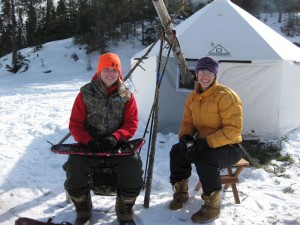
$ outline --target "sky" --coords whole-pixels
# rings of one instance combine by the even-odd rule
[[[30,60],[29,69],[25,72],[10,75],[5,69],[5,65],[11,62],[11,55],[0,58],[0,218],[0,224],[7,225],[13,224],[18,217],[28,217],[43,221],[52,218],[54,222],[59,223],[65,221],[73,223],[75,219],[75,213],[74,206],[66,201],[63,184],[65,179],[65,174],[61,167],[66,160],[68,156],[55,154],[50,151],[51,146],[48,142],[57,143],[69,132],[68,127],[70,112],[76,96],[81,86],[90,81],[97,66],[98,53],[87,56],[82,47],[74,45],[71,38],[44,44],[40,51],[36,52],[31,48],[24,49],[20,52]],[[282,142],[282,153],[290,153],[296,163],[289,166],[277,161],[272,162],[286,169],[284,173],[276,175],[253,167],[245,169],[240,176],[240,182],[238,188],[241,204],[235,204],[231,188],[221,193],[221,217],[208,224],[219,225],[260,224],[293,225],[300,224],[300,128],[288,134]],[[174,225],[193,224],[190,218],[194,212],[198,211],[203,203],[201,197],[202,190],[195,192],[194,188],[198,179],[194,166],[192,175],[189,180],[190,196],[188,203],[179,211],[169,211],[168,205],[172,198],[173,191],[169,181],[169,152],[173,144],[178,143],[177,134],[173,133],[165,134],[158,133],[151,195],[149,208],[143,208],[145,190],[141,191],[134,207],[134,219],[138,225]],[[115,202],[115,196],[96,196],[92,194],[93,208],[92,223],[96,225],[117,225],[114,208]],[[137,39],[133,38],[116,46],[110,46],[110,50],[121,56],[123,76],[127,74],[130,69],[130,58],[143,48]],[[277,17],[268,18],[268,25],[280,33],[279,25],[275,22]],[[139,121],[139,127],[135,137],[142,137],[145,129],[145,121]],[[145,165],[147,149],[147,135],[146,143],[141,152],[141,156]],[[75,62],[71,56],[75,52],[79,59]],[[289,39],[300,43],[300,36]],[[72,136],[65,143],[74,143]],[[90,63],[92,69],[87,71]],[[286,193],[287,188],[293,191]]]

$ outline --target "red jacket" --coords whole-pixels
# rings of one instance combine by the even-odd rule
[[[84,125],[86,118],[86,107],[83,100],[83,95],[80,91],[74,102],[70,118],[69,129],[72,135],[77,142],[87,145],[89,141],[93,140],[93,138],[88,132],[85,128]],[[113,133],[112,134],[118,140],[128,140],[133,137],[137,129],[138,125],[138,112],[136,102],[133,94],[131,94],[131,98],[126,104],[123,123],[122,127]],[[108,95],[111,95],[113,91],[117,89],[117,86],[113,86],[107,90]],[[97,75],[95,73],[93,80],[97,79]]]

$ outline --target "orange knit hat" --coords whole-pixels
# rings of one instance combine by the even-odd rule
[[[101,70],[105,68],[112,67],[116,69],[118,72],[120,77],[121,75],[121,62],[118,55],[116,54],[110,53],[107,53],[100,55],[98,60],[98,64],[96,73],[99,74]]]

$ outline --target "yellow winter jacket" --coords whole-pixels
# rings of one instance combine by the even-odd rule
[[[185,103],[183,119],[182,118],[181,128],[178,135],[179,139],[185,134],[189,134],[193,136],[197,133],[197,139],[203,139],[205,138],[210,147],[215,148],[229,144],[241,143],[242,139],[241,135],[243,124],[243,119],[242,104],[238,95],[232,90],[222,85],[215,81],[211,87],[204,92],[199,94],[194,91],[189,95]]]

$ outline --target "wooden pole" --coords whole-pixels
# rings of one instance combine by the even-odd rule
[[[163,27],[164,27],[165,34],[168,41],[172,47],[173,55],[176,60],[182,75],[182,81],[185,83],[189,82],[193,80],[193,75],[189,70],[185,59],[182,52],[178,41],[175,34],[171,19],[164,3],[163,0],[152,0],[153,3],[161,22]]]

